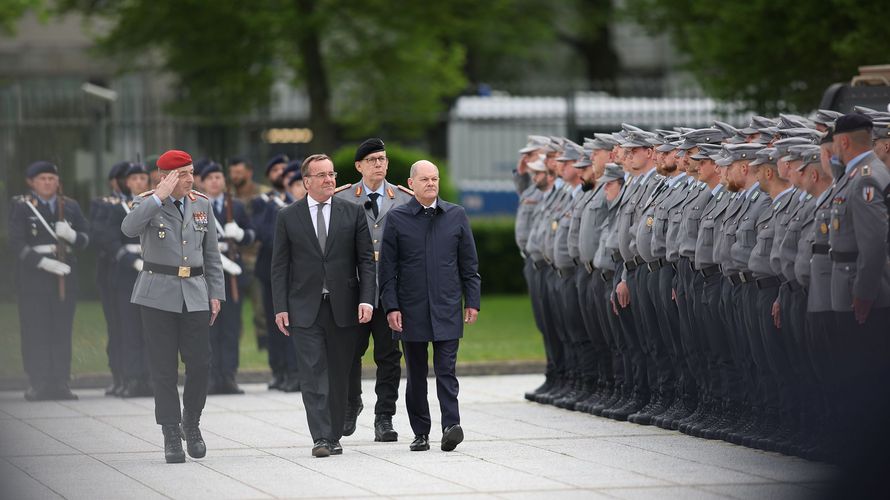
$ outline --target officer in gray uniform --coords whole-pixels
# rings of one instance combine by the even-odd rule
[[[528,170],[527,166],[528,162],[535,160],[538,156],[550,142],[550,138],[546,136],[536,135],[529,135],[527,144],[519,150],[520,157],[517,163],[517,168],[513,170],[513,180],[517,193],[521,196],[530,189],[534,188],[532,178],[534,173]]]
[[[544,298],[541,294],[540,276],[537,263],[543,262],[540,246],[533,237],[533,233],[542,217],[545,205],[550,202],[550,197],[554,192],[554,177],[545,165],[546,154],[540,153],[538,158],[527,163],[534,184],[535,194],[529,195],[520,202],[520,212],[517,216],[517,244],[524,261],[523,271],[528,288],[534,318],[538,329],[542,334],[545,350],[546,364],[545,381],[537,388],[525,393],[525,398],[534,402],[538,394],[549,392],[556,382],[556,359],[557,353],[551,343],[543,310]],[[521,219],[526,222],[520,223],[520,213],[529,213]],[[525,225],[526,229],[521,228]]]
[[[207,453],[199,428],[199,420],[206,400],[210,359],[209,326],[215,320],[225,296],[224,282],[215,224],[211,224],[212,208],[206,196],[193,190],[193,166],[191,157],[183,151],[171,150],[163,154],[157,161],[158,167],[165,175],[155,190],[144,193],[134,199],[132,209],[122,222],[121,229],[126,236],[139,237],[144,263],[132,293],[131,301],[142,306],[142,317],[148,348],[154,392],[156,421],[163,428],[166,462],[180,463],[185,461],[181,440],[184,435],[190,457],[201,458]],[[177,384],[179,355],[184,360],[186,377],[181,414]]]
[[[871,121],[867,116],[853,113],[838,118],[835,125],[834,150],[845,168],[833,196],[829,229],[830,255],[832,262],[831,301],[839,332],[844,332],[843,343],[837,346],[842,375],[842,392],[846,397],[842,424],[850,436],[859,436],[854,427],[870,421],[868,409],[872,403],[868,387],[875,383],[887,358],[887,327],[890,311],[890,267],[887,242],[888,220],[887,208],[883,196],[890,184],[890,173],[872,150]],[[862,443],[854,442],[849,449],[855,450]]]
[[[360,330],[349,376],[347,403],[343,435],[348,436],[355,432],[357,418],[363,407],[361,396],[361,360],[368,348],[370,336],[374,337],[374,360],[377,367],[375,385],[377,400],[375,407],[375,442],[394,442],[399,437],[392,425],[392,418],[395,413],[401,372],[400,364],[401,353],[387,322],[385,309],[377,303],[371,321]],[[384,142],[378,138],[370,138],[361,143],[355,153],[355,167],[362,175],[362,180],[354,185],[348,184],[338,188],[335,197],[361,205],[364,209],[373,246],[375,265],[379,260],[381,242],[387,215],[391,209],[409,202],[413,197],[413,192],[407,188],[389,183],[386,179],[388,164]]]
[[[582,177],[584,193],[573,214],[569,238],[570,243],[569,250],[578,263],[576,274],[576,284],[578,288],[578,301],[582,306],[580,310],[586,333],[594,351],[597,374],[596,386],[585,400],[576,403],[575,409],[579,411],[589,411],[590,405],[600,402],[611,389],[614,379],[612,338],[600,315],[604,313],[606,304],[603,300],[603,282],[599,273],[595,273],[593,261],[600,244],[600,239],[608,213],[608,205],[602,183],[599,179],[604,173],[611,154],[612,147],[618,143],[613,140],[607,141],[596,139],[585,139],[585,153],[592,163],[592,168],[584,173]],[[572,241],[577,241],[577,247],[572,247]]]

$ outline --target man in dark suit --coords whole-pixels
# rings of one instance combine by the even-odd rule
[[[272,260],[272,290],[276,324],[283,335],[292,336],[296,353],[302,395],[313,443],[312,456],[321,457],[343,453],[339,441],[342,436],[347,396],[347,379],[357,340],[359,324],[371,321],[376,294],[376,275],[372,245],[365,214],[361,206],[334,197],[336,172],[329,157],[320,153],[306,158],[300,167],[308,196],[279,211],[276,223]]]
[[[429,161],[421,160],[412,165],[408,184],[415,192],[415,199],[390,211],[384,234],[381,255],[379,280],[382,291],[381,302],[387,313],[387,320],[396,338],[402,339],[407,371],[406,404],[415,439],[409,447],[413,451],[429,450],[430,412],[427,399],[428,345],[431,341],[443,432],[441,447],[442,451],[452,451],[463,439],[458,407],[458,383],[455,373],[456,357],[464,323],[475,323],[479,311],[481,279],[478,273],[478,258],[468,219],[463,207],[438,199],[439,176],[437,167]]]

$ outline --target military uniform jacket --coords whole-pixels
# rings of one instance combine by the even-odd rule
[[[372,202],[368,196],[364,183],[360,182],[343,189],[333,196],[362,206],[367,219],[367,223],[373,246],[375,269],[379,270],[380,253],[387,215],[391,209],[409,202],[413,197],[406,188],[391,184],[384,179],[382,186],[385,194],[380,198],[380,203],[378,215],[374,216]]]
[[[256,240],[256,232],[244,206],[242,202],[233,197],[226,195],[223,199],[222,206],[218,207],[212,199],[211,204],[216,222],[217,235],[220,254],[225,256],[240,266],[244,270],[244,265],[241,253],[241,249],[250,245]],[[244,238],[239,242],[225,237],[221,230],[228,223],[227,204],[231,204],[232,222],[236,223],[244,232]],[[243,271],[237,278],[239,286],[248,286],[253,277]]]
[[[796,250],[794,264],[794,278],[801,286],[810,287],[810,263],[812,256],[813,231],[814,223],[814,214],[816,206],[816,198],[809,195],[809,200],[802,204],[796,216],[792,220],[782,245],[796,245]]]
[[[58,241],[46,228],[29,206],[36,210],[53,231],[58,220],[60,197],[56,199],[56,210],[50,211],[49,205],[40,202],[34,194],[13,197],[10,208],[9,225],[9,246],[11,255],[16,257],[15,277],[19,292],[28,294],[37,293],[57,293],[58,276],[38,268],[37,265],[42,258],[58,259],[58,245],[64,245],[66,254],[65,263],[71,266],[73,272],[65,278],[72,288],[76,282],[76,256],[71,250],[83,250],[89,244],[88,225],[76,200],[65,197],[63,210],[64,218],[76,232],[77,236],[73,245],[62,239]]]
[[[559,228],[560,221],[565,214],[565,211],[570,209],[573,199],[571,195],[572,186],[564,185],[559,190],[554,201],[549,207],[547,215],[548,226],[546,227],[543,237],[543,254],[546,261],[552,265],[554,262],[554,257],[556,234]]]
[[[571,227],[571,222],[574,212],[575,206],[579,204],[584,194],[579,185],[577,188],[573,187],[569,193],[564,206],[558,214],[557,224],[557,228],[554,234],[553,244],[553,262],[554,266],[560,269],[569,269],[575,267],[575,262],[570,253],[568,240]]]
[[[784,273],[781,254],[788,227],[800,209],[807,195],[799,190],[795,188],[789,201],[775,216],[774,231],[774,242],[772,250],[770,254],[770,264],[774,275],[778,276],[783,281],[793,280],[793,254],[796,253],[796,244],[791,250],[790,265],[784,268]]]
[[[712,189],[705,182],[699,182],[693,188],[685,201],[679,208],[681,221],[677,230],[678,250],[679,256],[694,260],[696,247],[701,220],[707,207],[711,206],[710,202],[713,196],[711,193]],[[672,260],[672,248],[668,248],[668,260]]]
[[[543,192],[534,185],[521,193],[515,221],[514,231],[516,244],[519,249],[521,254],[525,256],[525,250],[532,227],[534,221],[533,216],[535,209],[544,199]]]
[[[636,234],[633,240],[635,242],[636,254],[641,256],[644,261],[651,262],[661,256],[653,254],[652,248],[655,230],[656,216],[657,209],[667,200],[672,192],[671,186],[666,180],[662,180],[657,186],[648,199],[640,212],[640,217],[636,225]],[[666,224],[662,227],[666,231]]]
[[[134,201],[124,198],[115,198],[109,202],[106,208],[106,227],[102,234],[101,239],[96,242],[97,246],[103,248],[111,257],[118,275],[125,275],[136,274],[133,264],[136,260],[142,258],[140,241],[139,237],[129,237],[121,232],[121,226],[126,216],[132,209]]]
[[[667,218],[666,223],[666,229],[663,238],[653,241],[658,244],[654,251],[657,256],[661,250],[659,246],[664,245],[664,257],[670,262],[678,262],[680,255],[679,251],[681,242],[680,230],[683,220],[686,205],[698,195],[702,189],[703,183],[696,181],[690,177],[685,177],[678,192],[675,192],[665,205],[663,216]],[[660,224],[657,217],[656,225]]]
[[[569,257],[577,264],[581,264],[580,255],[580,243],[581,223],[583,215],[586,209],[592,201],[595,195],[602,191],[602,186],[598,185],[587,191],[582,191],[579,198],[576,202],[571,217],[567,239]]]
[[[717,264],[715,244],[726,211],[735,199],[735,193],[731,193],[724,187],[711,197],[704,209],[696,242],[695,257],[695,267],[700,270],[705,266]]]
[[[890,184],[890,173],[873,152],[869,152],[837,182],[837,190],[833,195],[829,239],[832,253],[856,254],[855,261],[843,262],[833,259],[831,295],[833,311],[851,311],[854,297],[874,301],[874,307],[890,307],[890,267],[887,248],[888,215],[887,208],[881,196]]]
[[[607,221],[609,214],[609,204],[606,198],[603,184],[599,184],[587,205],[583,207],[578,225],[578,259],[584,265],[595,266],[592,262],[601,245],[602,235],[607,229]]]
[[[829,235],[831,220],[831,211],[836,185],[832,184],[826,191],[816,199],[812,228],[810,234],[811,245],[810,250],[812,254],[809,273],[810,279],[807,307],[808,312],[822,312],[831,311],[831,290],[832,264],[828,253],[829,243]],[[817,246],[821,247],[820,251],[815,250]]]
[[[537,204],[533,211],[531,219],[531,227],[525,249],[527,256],[534,262],[538,262],[544,260],[544,248],[543,243],[545,232],[549,230],[549,222],[547,216],[550,206],[559,195],[559,191],[556,187],[552,187],[549,192],[542,192],[542,201]]]
[[[607,201],[604,195],[603,199],[606,206],[605,216],[597,249],[593,259],[593,267],[599,270],[603,271],[607,270],[616,271],[619,264],[613,257],[618,251],[617,244],[617,236],[614,230],[618,213],[618,208],[621,198],[620,196],[611,202]]]
[[[623,207],[620,217],[619,240],[621,254],[625,261],[631,260],[639,255],[636,238],[638,225],[646,222],[641,220],[643,211],[650,206],[656,195],[656,191],[662,187],[664,179],[664,178],[653,171],[643,180],[642,186],[638,183],[637,187],[628,204]],[[622,230],[626,227],[627,231]]]
[[[252,203],[253,223],[257,239],[260,243],[255,265],[255,275],[263,283],[271,283],[271,263],[275,228],[278,211],[295,201],[288,191],[282,193],[272,190],[255,198]]]
[[[745,190],[736,193],[734,198],[730,203],[723,215],[720,226],[715,230],[714,249],[714,261],[721,265],[721,269],[724,275],[736,274],[738,270],[737,266],[733,263],[730,250],[735,240],[735,237],[741,212],[747,201]]]
[[[796,205],[783,228],[777,228],[776,238],[771,258],[771,264],[774,271],[778,268],[780,272],[779,276],[785,281],[797,281],[795,270],[799,241],[803,238],[801,233],[804,217],[812,217],[813,196],[805,193],[803,199],[799,198],[800,192],[796,192],[795,197]],[[783,229],[780,240],[779,235],[780,229]]]
[[[793,189],[779,194],[775,200],[758,215],[755,226],[756,242],[751,252],[747,267],[758,278],[778,275],[771,266],[770,256],[774,248],[781,246],[781,241],[776,240],[776,226],[779,222],[778,214],[783,211],[795,196]]]
[[[203,267],[203,275],[184,278],[142,270],[139,274],[131,298],[132,303],[176,313],[183,312],[183,303],[189,312],[209,310],[209,299],[225,300],[224,280],[217,240],[217,229],[212,220],[212,207],[207,197],[196,191],[190,191],[184,198],[182,216],[171,199],[163,200],[160,206],[156,203],[151,191],[135,197],[132,209],[122,222],[121,229],[126,236],[140,238],[144,262],[176,267]]]
[[[727,238],[733,240],[729,250],[733,261],[733,267],[740,271],[747,271],[750,258],[754,247],[757,241],[756,234],[756,222],[761,213],[769,208],[772,201],[769,196],[758,188],[749,195],[742,209],[736,219],[736,227],[734,235],[731,226],[726,230]]]

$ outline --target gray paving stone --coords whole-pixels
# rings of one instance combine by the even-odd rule
[[[432,448],[429,452],[409,452],[408,446],[413,437],[404,405],[404,383],[393,424],[401,436],[396,444],[373,442],[374,381],[363,381],[365,410],[359,416],[356,434],[342,439],[344,455],[323,459],[311,458],[311,442],[300,395],[267,390],[264,384],[245,384],[244,396],[209,396],[201,424],[209,450],[206,458],[176,465],[164,464],[161,432],[155,423],[152,398],[123,400],[105,397],[100,390],[77,390],[80,401],[26,403],[19,392],[0,392],[0,458],[0,477],[16,498],[202,498],[453,498],[467,500],[478,498],[524,499],[543,498],[796,498],[815,491],[832,476],[833,468],[793,458],[563,410],[524,401],[521,393],[542,383],[541,376],[461,377],[461,414],[466,440],[451,454],[439,450],[440,431],[439,410],[431,380]]]

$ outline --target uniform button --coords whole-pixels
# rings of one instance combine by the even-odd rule
[[[183,256],[183,260],[186,260],[187,262],[188,258],[186,255],[184,258]]]
[[[374,227],[377,228],[379,228],[379,224],[377,224],[375,223]]]
[[[372,243],[376,244],[380,241],[376,239],[372,241],[374,242]]]
[[[187,244],[187,241],[185,240],[183,240],[182,244],[185,245]]]

